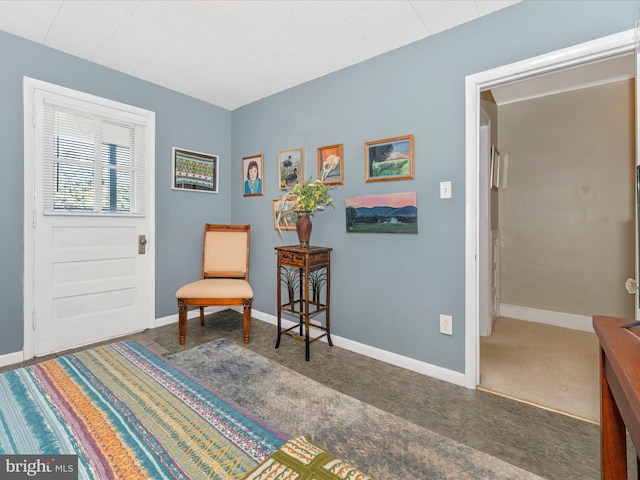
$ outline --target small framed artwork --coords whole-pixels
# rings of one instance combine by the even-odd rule
[[[492,191],[498,191],[499,187],[500,179],[500,154],[498,150],[495,145],[492,145],[491,150],[491,165],[490,178],[491,184],[490,186]]]
[[[172,189],[214,193],[218,193],[219,163],[219,156],[174,147],[172,150]]]
[[[243,196],[263,196],[264,194],[262,177],[263,178],[263,163],[264,158],[263,154],[242,157],[243,191]]]
[[[279,190],[286,190],[291,188],[296,184],[304,180],[303,163],[303,149],[294,149],[278,152],[279,172]]]
[[[414,156],[413,135],[397,137],[387,139],[368,142],[365,143],[365,174],[366,182],[371,182],[397,180],[405,180],[414,179]]]
[[[318,148],[318,179],[322,180],[325,184],[332,185],[343,185],[343,174],[344,170],[343,163],[343,144],[337,144]]]
[[[272,210],[275,230],[296,230],[297,213],[295,210],[295,202],[292,200],[278,200],[272,200]]]

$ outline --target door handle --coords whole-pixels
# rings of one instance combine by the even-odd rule
[[[635,279],[629,278],[628,278],[625,283],[625,287],[626,289],[629,294],[634,294],[638,292],[639,283]]]
[[[145,235],[139,235],[138,238],[138,253],[141,254],[145,254],[146,248],[147,240]]]

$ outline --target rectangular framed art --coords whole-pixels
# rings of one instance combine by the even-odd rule
[[[218,193],[219,163],[219,156],[174,147],[172,150],[172,189],[195,191],[213,193]]]
[[[325,184],[332,185],[342,185],[344,168],[343,163],[343,144],[337,144],[318,148],[318,179],[322,180]]]
[[[295,210],[295,202],[291,200],[272,200],[272,210],[274,225],[274,230],[296,230],[297,213]]]
[[[366,182],[370,182],[414,179],[414,158],[413,135],[408,135],[386,139],[368,142],[365,143],[365,174]]]
[[[264,196],[263,183],[263,168],[264,158],[263,154],[243,157],[242,160],[243,196]]]
[[[490,188],[494,191],[498,191],[499,187],[500,179],[500,154],[498,150],[495,145],[492,145],[491,150],[491,162],[490,181],[491,183]]]
[[[418,234],[417,197],[416,192],[399,193],[366,195],[345,198],[346,216],[346,233],[401,233]]]
[[[295,149],[278,152],[279,174],[279,189],[284,190],[291,189],[295,184],[299,183],[304,179],[303,162],[303,149]]]

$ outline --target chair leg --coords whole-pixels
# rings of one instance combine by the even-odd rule
[[[201,306],[199,309],[200,311],[200,322],[201,326],[204,326],[205,321],[204,316],[204,307]]]
[[[251,309],[252,299],[243,299],[243,324],[244,344],[248,344],[250,339],[251,315]]]
[[[184,345],[186,337],[187,321],[187,308],[186,303],[184,299],[178,299],[179,327],[179,341],[180,345]]]

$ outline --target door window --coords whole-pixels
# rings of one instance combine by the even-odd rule
[[[76,110],[47,101],[45,105],[43,140],[43,179],[44,213],[145,215],[144,199],[145,126],[137,123]]]

